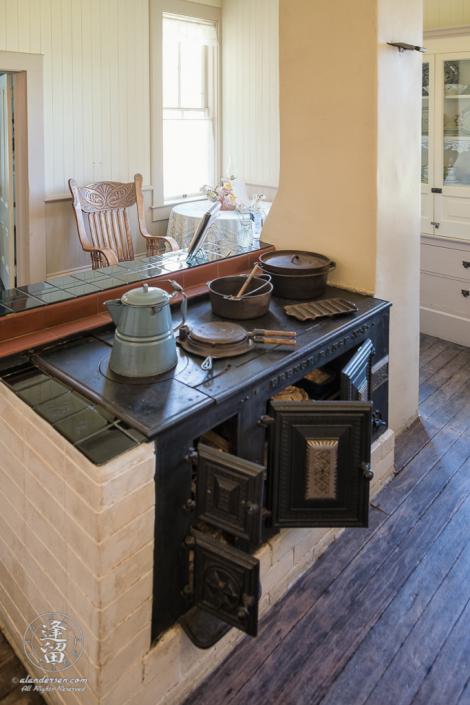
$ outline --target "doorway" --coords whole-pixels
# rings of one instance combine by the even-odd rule
[[[16,286],[16,225],[15,202],[15,165],[14,132],[14,108],[13,75],[1,72],[0,77],[0,291],[12,289]]]

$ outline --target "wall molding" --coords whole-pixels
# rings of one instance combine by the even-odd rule
[[[18,225],[17,243],[18,263],[17,284],[20,285],[43,280],[46,273],[46,233],[44,199],[45,154],[44,149],[44,94],[43,55],[38,54],[0,50],[0,71],[14,74],[14,89],[17,93],[17,107],[22,112],[15,114],[15,136],[20,147],[17,154],[18,164],[22,166],[22,174],[17,173],[17,199],[22,195],[27,202],[22,204],[21,215]]]
[[[272,189],[276,189],[276,191],[279,187],[279,184],[265,184],[253,181],[246,181],[246,186],[249,186],[259,188]]]
[[[423,39],[427,39],[449,37],[457,36],[470,35],[470,25],[464,25],[460,26],[456,26],[446,27],[431,29],[425,29],[423,33]]]

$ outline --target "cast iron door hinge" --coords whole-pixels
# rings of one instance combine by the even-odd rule
[[[269,427],[267,481],[267,507],[272,513],[269,525],[276,528],[305,527],[367,527],[369,510],[370,462],[372,419],[372,406],[370,402],[327,401],[275,402],[269,404],[269,414],[276,422]]]
[[[230,454],[199,443],[198,450],[196,504],[196,518],[259,546],[261,539],[265,467]]]

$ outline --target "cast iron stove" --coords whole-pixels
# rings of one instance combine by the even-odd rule
[[[284,306],[290,302],[273,297],[270,310],[263,318],[244,322],[244,327],[221,321],[212,313],[207,299],[190,306],[187,320],[193,350],[178,347],[178,365],[158,378],[137,384],[112,378],[105,370],[111,342],[108,337],[88,337],[44,351],[33,359],[38,365],[109,410],[156,443],[155,560],[152,636],[155,640],[179,618],[195,643],[202,647],[210,646],[231,625],[255,636],[260,585],[258,560],[252,555],[258,545],[281,527],[367,526],[370,475],[369,462],[371,441],[386,428],[388,408],[388,303],[348,292],[348,297],[358,309],[342,318],[300,321],[285,314]],[[341,401],[275,402],[270,397],[319,367],[337,364]],[[255,328],[276,331],[296,331],[296,345],[262,347],[251,343]],[[223,423],[230,431],[225,452],[207,446],[202,438]],[[231,355],[215,360],[211,370],[201,369],[201,356],[213,356],[217,346],[230,346]],[[202,523],[232,538],[227,543],[202,534],[195,527]],[[338,291],[328,286],[324,299],[338,297]]]

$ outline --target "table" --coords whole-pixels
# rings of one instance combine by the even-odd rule
[[[182,248],[188,248],[203,215],[213,204],[212,201],[207,200],[179,204],[172,209],[168,225],[167,236],[175,239]],[[236,242],[240,220],[249,218],[241,216],[236,211],[220,211],[217,220],[209,230],[204,240],[205,243],[211,243],[222,247],[226,244]],[[271,202],[263,202],[262,208],[267,215],[272,204]]]

